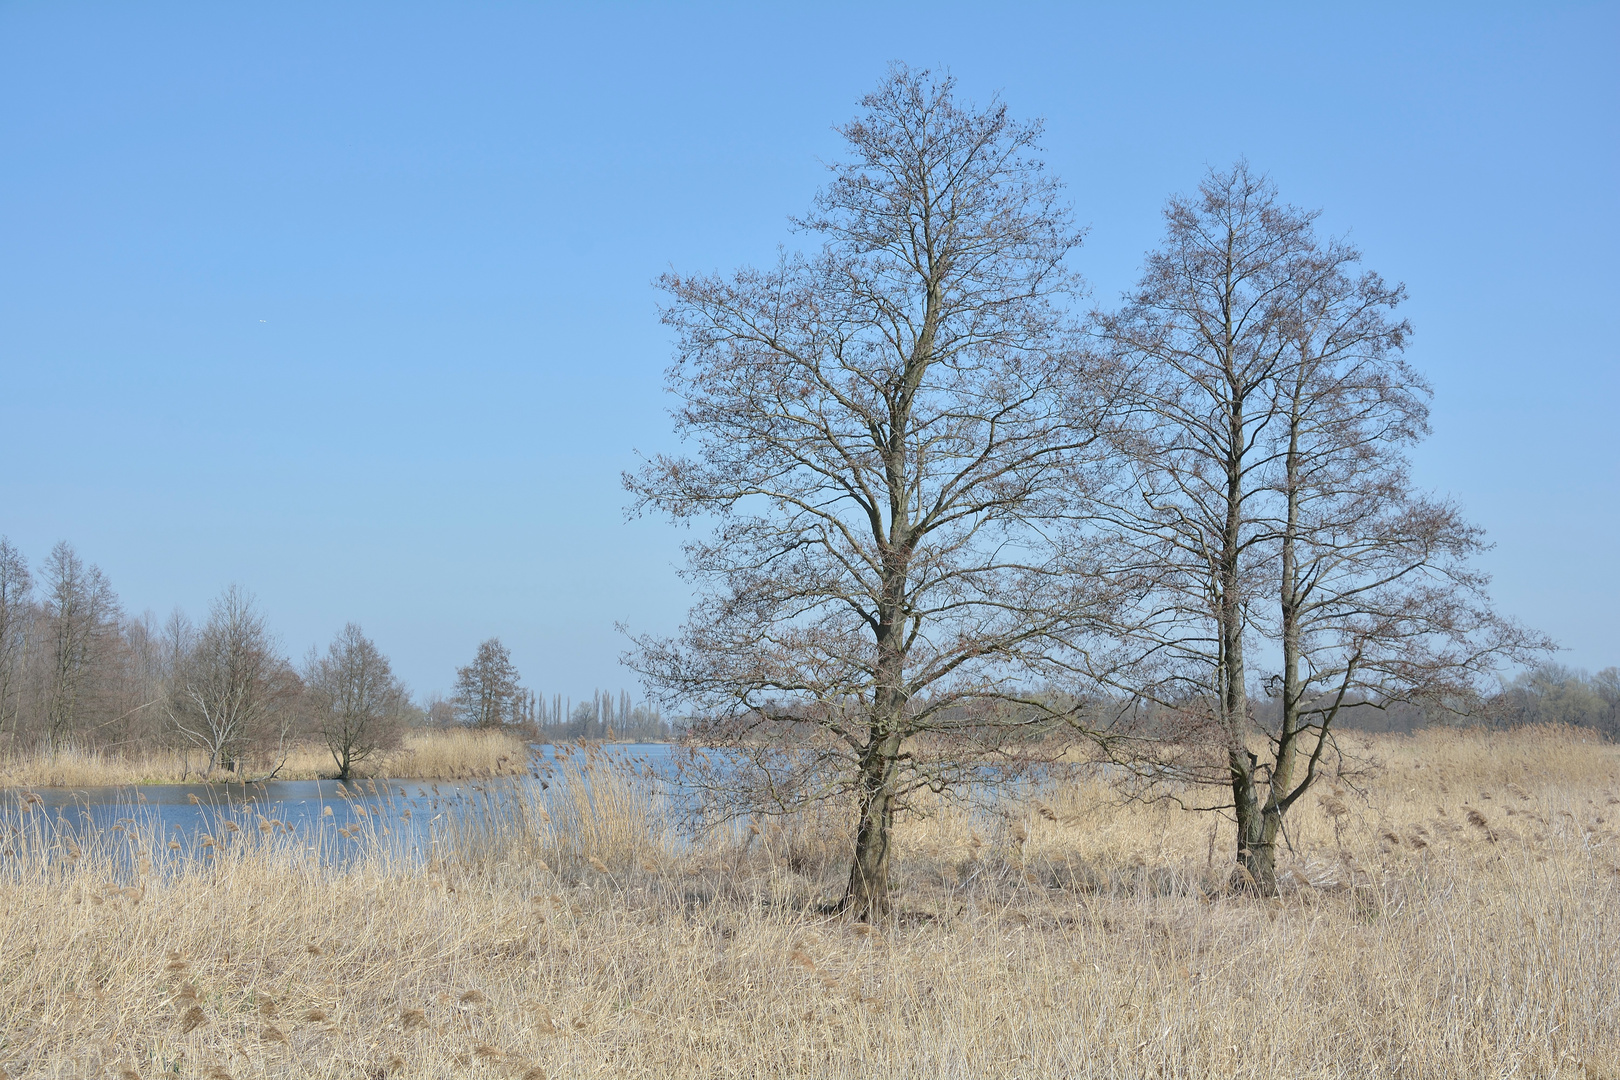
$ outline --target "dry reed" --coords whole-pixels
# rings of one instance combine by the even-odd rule
[[[196,751],[161,750],[122,754],[114,752],[64,747],[53,752],[13,750],[0,756],[0,787],[47,788],[83,788],[201,781],[206,758]],[[403,779],[470,780],[526,774],[530,765],[527,743],[512,733],[445,729],[408,732],[400,749],[366,762],[359,775]],[[293,748],[277,773],[277,779],[315,779],[333,776],[336,770],[332,757],[322,745],[299,745]],[[216,770],[212,780],[226,782],[242,779],[226,770]],[[262,776],[271,766],[244,768],[247,776]]]
[[[514,1076],[1117,1077],[1613,1077],[1620,1073],[1620,922],[1620,752],[1565,731],[1353,739],[1351,749],[1377,764],[1368,781],[1340,783],[1292,815],[1281,899],[1259,902],[1228,894],[1230,827],[1168,805],[1123,804],[1101,780],[1064,781],[977,809],[936,801],[901,823],[895,860],[900,914],[873,929],[820,914],[839,886],[848,843],[835,818],[762,823],[685,847],[666,832],[656,794],[589,754],[565,762],[547,800],[483,803],[481,828],[449,833],[427,864],[391,855],[374,817],[361,822],[360,853],[337,872],[301,836],[248,829],[228,836],[207,859],[194,847],[145,876],[125,857],[160,845],[139,827],[71,854],[30,809],[9,809],[0,860],[0,1064],[12,1075],[375,1077]]]

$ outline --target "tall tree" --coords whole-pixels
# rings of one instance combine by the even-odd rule
[[[1105,401],[1067,313],[1079,284],[1064,262],[1081,239],[1036,151],[1040,125],[1016,123],[999,101],[979,110],[957,101],[952,80],[896,66],[842,132],[850,152],[799,227],[822,240],[821,251],[725,278],[666,275],[666,322],[678,332],[677,360],[668,373],[678,434],[695,445],[692,457],[657,457],[625,480],[639,510],[658,510],[679,521],[718,520],[712,536],[687,546],[688,572],[700,595],[678,639],[638,638],[631,661],[653,690],[709,718],[691,731],[703,742],[730,745],[745,764],[716,779],[712,804],[734,813],[789,808],[810,799],[852,799],[856,840],[843,909],[863,919],[888,912],[891,825],[910,793],[949,788],[1018,734],[1050,723],[1058,707],[1028,690],[1034,672],[1063,655],[1105,614],[1106,599],[1072,528]]]
[[[393,674],[388,660],[356,624],[350,623],[335,637],[324,656],[311,656],[303,678],[316,732],[324,742],[338,767],[340,780],[349,780],[355,768],[378,753],[399,746],[407,695],[404,687]]]
[[[511,663],[509,650],[495,637],[481,643],[471,664],[458,669],[455,700],[456,711],[464,724],[479,728],[497,728],[505,722],[521,692],[519,673]]]
[[[151,612],[145,612],[140,618],[124,620],[118,686],[114,707],[100,729],[102,746],[130,746],[169,734],[163,708],[174,671],[173,658],[162,626]]]
[[[25,557],[4,537],[0,537],[0,736],[4,736],[8,730],[15,733],[21,701],[21,692],[27,636],[35,615],[32,597],[32,582]]]
[[[1151,583],[1129,636],[1144,656],[1132,688],[1185,719],[1177,743],[1202,743],[1216,754],[1151,760],[1152,774],[1223,785],[1237,826],[1238,874],[1244,884],[1275,891],[1275,845],[1286,811],[1313,785],[1332,750],[1332,723],[1346,703],[1382,705],[1421,697],[1456,702],[1501,660],[1527,657],[1542,643],[1491,612],[1484,578],[1466,562],[1480,547],[1479,533],[1450,505],[1425,497],[1411,486],[1404,450],[1425,433],[1429,388],[1400,357],[1411,328],[1392,314],[1404,293],[1372,273],[1357,273],[1360,254],[1345,244],[1318,242],[1311,214],[1280,203],[1272,185],[1241,162],[1230,171],[1209,173],[1195,198],[1169,201],[1166,239],[1124,309],[1100,322],[1118,360],[1133,369],[1133,426],[1122,446],[1136,462],[1128,483],[1113,499],[1112,525],[1134,555],[1131,568]],[[1258,676],[1280,700],[1275,725],[1258,726],[1250,697]],[[1259,645],[1278,662],[1270,677],[1250,656]],[[1264,757],[1250,747],[1258,734],[1267,740]]]
[[[280,653],[250,595],[233,584],[212,604],[208,622],[192,636],[178,626],[176,635],[185,650],[177,661],[168,707],[172,723],[179,734],[208,753],[204,777],[223,765],[240,772],[242,760],[253,750],[272,748],[284,755],[301,686],[296,674]]]
[[[65,540],[54,546],[44,566],[42,651],[48,659],[44,695],[44,737],[53,751],[84,730],[93,717],[117,640],[120,615],[118,600],[104,574],[95,565],[87,565]]]

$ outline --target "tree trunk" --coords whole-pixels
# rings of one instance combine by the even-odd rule
[[[1292,790],[1299,725],[1298,712],[1302,695],[1299,672],[1300,641],[1297,545],[1299,513],[1298,475],[1300,419],[1297,410],[1291,415],[1285,477],[1286,520],[1281,540],[1280,599],[1282,638],[1281,716],[1272,760],[1266,800],[1252,820],[1246,859],[1239,859],[1253,881],[1244,883],[1264,896],[1274,896],[1278,893],[1275,868],[1276,842],[1287,807],[1285,800]]]
[[[1240,570],[1244,490],[1243,456],[1246,439],[1244,410],[1235,382],[1228,417],[1226,516],[1223,526],[1218,605],[1220,652],[1217,675],[1221,716],[1226,737],[1237,828],[1237,863],[1233,879],[1234,888],[1266,892],[1275,890],[1274,850],[1265,842],[1265,825],[1257,783],[1258,759],[1247,747],[1248,711],[1244,643],[1245,617]]]
[[[1232,886],[1240,891],[1273,897],[1278,892],[1276,873],[1276,839],[1281,825],[1281,813],[1279,808],[1269,803],[1261,805],[1251,772],[1248,785],[1249,798],[1239,803],[1238,824],[1238,859]]]
[[[890,911],[889,876],[899,740],[894,734],[873,741],[862,764],[859,815],[854,856],[846,893],[838,909],[862,921],[871,922],[885,917]]]
[[[1232,884],[1235,889],[1267,895],[1276,894],[1275,843],[1280,817],[1275,806],[1262,805],[1256,780],[1257,758],[1245,749],[1230,753],[1235,812],[1237,821],[1237,862]]]

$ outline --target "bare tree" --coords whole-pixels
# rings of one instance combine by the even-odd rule
[[[999,101],[980,111],[957,102],[952,81],[896,67],[842,132],[850,152],[799,227],[823,240],[820,252],[726,278],[667,275],[661,283],[674,299],[664,318],[679,334],[677,361],[668,374],[678,433],[696,445],[693,457],[654,459],[625,480],[639,510],[659,510],[680,521],[719,519],[712,537],[687,546],[688,570],[700,596],[679,639],[638,638],[630,662],[654,691],[707,717],[691,730],[700,743],[732,746],[736,763],[711,789],[711,805],[731,813],[789,809],[807,800],[852,798],[856,840],[843,909],[862,919],[888,912],[891,824],[917,789],[947,790],[1022,735],[1047,729],[1063,710],[1029,688],[1034,674],[1066,654],[1106,611],[1105,596],[1072,526],[1106,401],[1066,312],[1079,284],[1064,262],[1081,240],[1036,154],[1039,124],[1016,124]]]
[[[454,700],[444,698],[440,692],[435,691],[429,694],[421,707],[425,717],[425,722],[437,726],[446,727],[458,721],[458,709]]]
[[[174,666],[169,640],[154,615],[148,611],[137,618],[126,619],[123,624],[116,683],[108,716],[98,727],[98,742],[103,746],[128,746],[174,734],[168,727],[163,706],[168,697]]]
[[[240,773],[242,758],[255,749],[272,749],[284,755],[292,729],[295,702],[301,689],[297,676],[279,652],[250,596],[233,584],[213,603],[208,622],[193,636],[178,628],[183,653],[178,660],[168,705],[170,718],[180,735],[208,753],[204,777],[223,764]]]
[[[1504,661],[1525,661],[1551,645],[1495,614],[1487,596],[1488,577],[1468,563],[1483,547],[1480,531],[1454,506],[1413,489],[1405,449],[1427,434],[1428,384],[1399,357],[1411,328],[1386,316],[1404,296],[1372,272],[1353,273],[1360,252],[1340,242],[1321,246],[1296,269],[1302,289],[1291,334],[1294,343],[1280,377],[1278,501],[1281,517],[1276,541],[1278,604],[1264,631],[1280,649],[1280,670],[1267,681],[1280,706],[1260,806],[1243,815],[1248,868],[1262,889],[1273,889],[1276,840],[1284,815],[1317,778],[1336,718],[1348,701],[1386,708],[1401,701],[1452,705],[1477,702],[1490,674]]]
[[[1453,506],[1424,497],[1410,483],[1404,449],[1426,433],[1428,388],[1400,357],[1411,328],[1391,315],[1404,293],[1371,273],[1354,273],[1360,254],[1343,243],[1318,243],[1311,214],[1280,204],[1270,183],[1241,164],[1206,178],[1196,199],[1172,199],[1166,211],[1168,236],[1124,310],[1101,321],[1118,358],[1135,367],[1135,427],[1125,445],[1137,464],[1130,483],[1113,501],[1113,524],[1135,554],[1131,569],[1151,583],[1130,635],[1142,656],[1134,689],[1185,720],[1177,744],[1204,744],[1217,754],[1151,758],[1152,775],[1226,786],[1237,825],[1238,874],[1244,883],[1275,892],[1275,846],[1285,813],[1313,784],[1332,749],[1332,723],[1345,705],[1457,699],[1477,692],[1480,678],[1502,660],[1526,657],[1542,643],[1491,612],[1482,575],[1467,566],[1481,539]],[[1267,685],[1279,699],[1276,725],[1261,732],[1250,700],[1251,680],[1264,669],[1248,657],[1261,644],[1281,661]],[[1265,734],[1265,758],[1251,749],[1251,737]]]
[[[454,703],[462,723],[479,728],[498,728],[504,724],[521,692],[519,674],[511,662],[509,650],[495,637],[481,643],[471,664],[458,669]]]
[[[407,697],[405,689],[392,672],[389,661],[363,633],[358,625],[350,623],[335,637],[324,656],[311,655],[304,676],[308,705],[313,715],[314,728],[332,754],[342,780],[349,780],[355,768],[377,753],[399,746]]]
[[[1545,663],[1523,672],[1502,688],[1492,702],[1492,719],[1499,724],[1565,724],[1594,728],[1612,739],[1620,737],[1620,669],[1609,667],[1593,675],[1554,663]]]
[[[110,654],[117,643],[121,613],[116,595],[100,569],[85,563],[65,540],[54,546],[44,566],[45,590],[42,611],[42,653],[49,666],[44,674],[43,735],[53,753],[90,723],[97,707]]]
[[[32,596],[32,582],[25,557],[4,537],[0,537],[0,738],[9,730],[15,732],[21,701],[21,691],[28,634],[35,617]]]

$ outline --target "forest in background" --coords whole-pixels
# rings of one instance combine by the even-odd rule
[[[0,750],[47,752],[66,747],[115,752],[138,746],[184,748],[197,742],[183,731],[175,698],[175,676],[196,648],[198,629],[178,610],[162,621],[150,612],[126,615],[107,576],[63,541],[33,570],[10,542],[0,537]],[[431,693],[416,701],[400,685],[392,716],[400,729],[461,726],[510,729],[541,742],[580,740],[663,741],[679,737],[681,725],[666,718],[657,705],[635,700],[629,691],[596,690],[581,700],[526,688],[500,641],[489,639],[471,664],[459,669],[455,694]],[[1340,722],[1359,731],[1408,733],[1438,724],[1466,723],[1501,728],[1537,724],[1564,724],[1620,739],[1620,668],[1608,667],[1595,674],[1549,662],[1505,681],[1483,712],[1465,718],[1406,704],[1348,707]],[[281,741],[321,738],[308,692],[309,663],[300,668],[274,650],[275,639],[261,628],[265,714],[256,731],[244,732],[237,753],[264,760]],[[1265,695],[1257,695],[1256,708],[1265,711]]]
[[[53,754],[68,749],[118,753],[159,748],[197,751],[207,759],[205,769],[271,768],[292,744],[325,743],[343,768],[397,745],[404,730],[460,726],[506,730],[537,740],[576,739],[658,740],[674,736],[657,708],[635,702],[629,693],[598,690],[582,701],[527,689],[498,638],[484,641],[472,663],[457,670],[455,694],[417,700],[393,674],[387,658],[353,623],[341,630],[325,651],[313,650],[299,663],[287,655],[249,595],[234,586],[222,593],[200,625],[178,610],[161,620],[152,613],[126,614],[108,576],[61,541],[35,567],[6,539],[0,536],[0,752]]]

